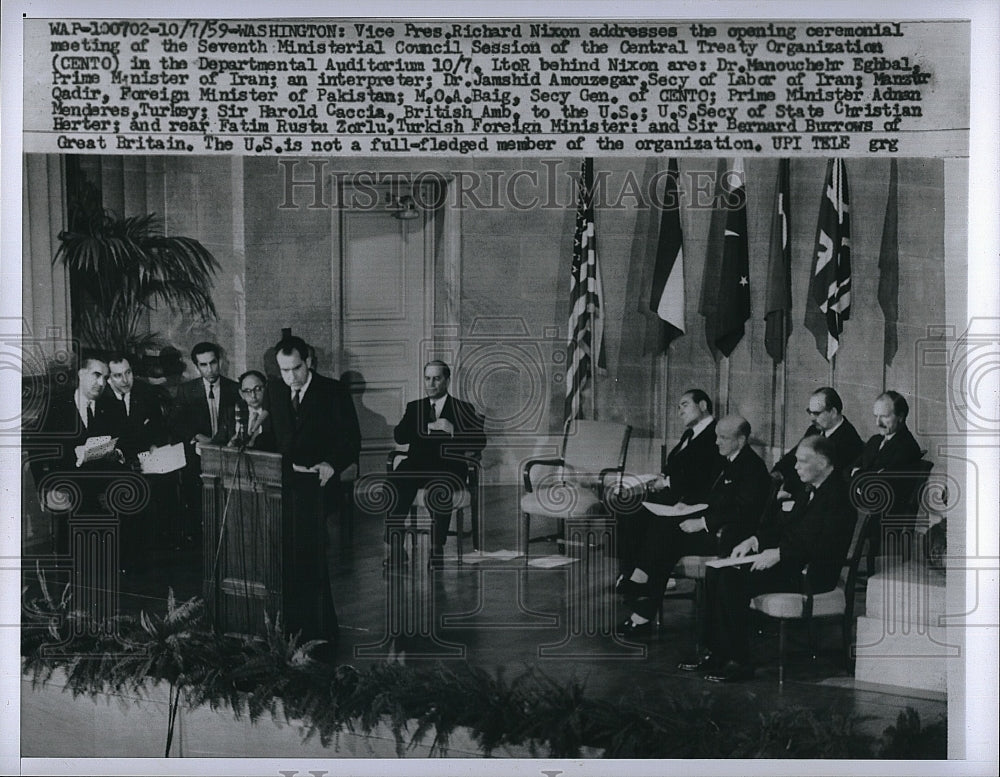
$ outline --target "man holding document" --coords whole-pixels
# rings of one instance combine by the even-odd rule
[[[831,590],[836,586],[857,519],[843,477],[836,468],[837,454],[833,442],[819,434],[801,440],[796,451],[796,472],[806,489],[797,499],[771,511],[765,518],[759,530],[734,547],[730,557],[716,569],[709,565],[706,579],[708,612],[705,620],[707,653],[679,666],[684,671],[704,671],[706,679],[716,682],[732,682],[750,678],[754,674],[750,659],[750,621],[749,602],[756,595],[773,592],[802,592],[803,570],[808,564],[809,587],[816,593]],[[745,559],[744,563],[721,566],[735,559]]]
[[[731,414],[719,421],[716,427],[716,446],[723,465],[709,491],[704,504],[694,505],[679,503],[655,512],[663,513],[651,519],[646,534],[643,557],[629,579],[621,581],[620,592],[635,600],[632,616],[616,629],[619,636],[638,637],[652,633],[651,619],[657,610],[673,568],[681,557],[688,555],[713,556],[727,553],[733,545],[754,532],[768,498],[772,482],[763,461],[748,445],[751,429],[749,422],[741,416]]]

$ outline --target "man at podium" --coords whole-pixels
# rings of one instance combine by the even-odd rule
[[[323,639],[332,644],[337,636],[337,618],[330,590],[327,555],[326,515],[339,504],[340,473],[357,460],[360,450],[360,431],[354,405],[348,392],[340,382],[312,372],[309,347],[300,337],[288,336],[274,346],[281,379],[269,381],[264,404],[271,420],[277,449],[282,454],[290,487],[291,511],[285,522],[284,540],[285,546],[286,589],[284,621],[289,634],[301,630],[302,640]]]

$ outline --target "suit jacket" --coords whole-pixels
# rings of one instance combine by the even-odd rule
[[[361,443],[360,429],[353,401],[346,387],[339,381],[314,373],[297,413],[292,409],[290,388],[281,380],[273,379],[268,382],[263,406],[269,410],[277,450],[284,455],[286,465],[297,464],[310,467],[325,460],[339,473],[358,459]]]
[[[725,458],[719,453],[716,443],[716,423],[714,419],[701,433],[691,439],[687,446],[682,449],[680,441],[668,454],[662,474],[670,477],[670,497],[675,501],[693,504],[705,502],[725,463]]]
[[[266,413],[265,418],[256,425],[246,447],[261,451],[277,451],[277,444],[270,412],[262,408]],[[240,409],[242,421],[245,427],[249,426],[250,410],[241,396],[236,405],[228,411],[225,421],[225,427],[227,431],[231,431],[226,443],[233,439],[237,429],[236,416],[236,409]],[[248,427],[245,432],[252,432]]]
[[[811,502],[806,491],[796,500],[788,513],[774,508],[764,520],[757,536],[759,549],[779,547],[781,563],[796,569],[809,565],[809,580],[814,592],[828,591],[836,586],[854,531],[857,514],[850,501],[846,482],[842,474],[835,469],[815,491]]]
[[[910,467],[921,458],[921,449],[906,425],[901,425],[895,435],[882,447],[883,436],[879,434],[874,435],[866,442],[860,455],[854,463],[862,472],[895,471],[901,471]]]
[[[756,531],[772,488],[772,482],[764,462],[747,444],[732,461],[724,459],[725,464],[707,497],[708,509],[704,515],[708,530],[713,534],[724,526],[732,526],[732,539],[737,542],[751,535]]]
[[[217,434],[213,437],[211,433],[211,417],[202,377],[180,384],[178,389],[171,421],[171,437],[175,442],[179,441],[187,444],[198,433],[212,437],[211,442],[217,444],[226,444],[235,430],[227,428],[226,418],[232,418],[232,410],[238,400],[239,394],[238,384],[234,381],[221,376],[218,383],[220,392]]]
[[[54,395],[47,405],[40,431],[25,437],[25,447],[29,452],[29,465],[36,484],[41,489],[44,476],[57,472],[94,474],[98,472],[123,470],[122,464],[113,458],[106,458],[76,467],[76,447],[83,444],[90,437],[109,435],[114,436],[116,432],[116,420],[95,400],[95,416],[90,428],[86,427],[77,409],[73,391],[67,394]],[[103,491],[104,485],[84,474],[79,483],[86,509],[92,509],[98,492]]]
[[[834,448],[835,458],[834,467],[843,474],[847,474],[849,469],[861,453],[863,444],[861,439],[854,426],[845,417],[843,422],[828,438]],[[782,475],[784,489],[794,497],[800,497],[804,492],[803,485],[795,470],[795,455],[798,447],[798,443],[776,463],[772,470]],[[820,430],[811,424],[804,434],[803,439],[819,434]]]
[[[427,432],[427,425],[430,419],[430,401],[427,397],[407,403],[403,418],[394,429],[394,439],[399,444],[409,445],[407,468],[429,471],[446,471],[461,475],[466,470],[469,454],[480,451],[487,445],[484,430],[484,417],[478,413],[472,404],[447,395],[441,413],[440,417],[451,422],[454,428],[453,436],[437,430]]]
[[[152,445],[163,445],[167,440],[167,432],[163,417],[162,404],[154,388],[141,381],[135,381],[131,390],[129,411],[126,416],[124,403],[119,400],[111,387],[107,386],[97,402],[114,426],[114,433],[119,439],[119,446],[128,461],[135,461],[139,452],[149,450]]]

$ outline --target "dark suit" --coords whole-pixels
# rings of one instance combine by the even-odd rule
[[[65,479],[69,488],[79,494],[79,500],[74,509],[57,515],[55,522],[57,552],[68,552],[68,520],[71,512],[76,515],[108,515],[107,506],[103,499],[110,478],[125,472],[125,468],[114,456],[77,466],[76,447],[84,444],[89,437],[116,436],[116,421],[99,402],[95,400],[94,420],[88,429],[77,408],[74,392],[52,396],[44,411],[45,415],[39,432],[25,436],[24,445],[29,457],[29,464],[41,501],[44,506],[46,486],[53,485],[53,478]]]
[[[698,504],[706,501],[709,493],[725,462],[716,445],[716,422],[714,418],[698,435],[692,437],[684,445],[684,435],[665,457],[661,475],[670,478],[670,487],[647,494],[646,500],[657,504],[672,505],[677,503]],[[620,514],[617,519],[619,571],[623,578],[628,578],[643,554],[645,536],[651,520],[657,520],[647,509],[641,507],[632,512]]]
[[[163,417],[162,401],[153,387],[141,381],[135,381],[130,392],[128,409],[111,387],[107,386],[97,401],[112,424],[127,465],[137,472],[140,468],[138,457],[139,453],[167,443],[167,432]],[[150,503],[137,514],[122,518],[120,539],[121,557],[126,566],[131,566],[140,558],[142,549],[152,547],[154,535],[166,530],[171,512],[177,504],[176,474],[168,475],[144,475],[151,492]]]
[[[863,443],[854,426],[845,417],[840,425],[828,438],[834,449],[834,467],[844,475],[849,474],[849,469],[861,453]],[[795,470],[795,456],[798,446],[797,444],[783,456],[771,470],[781,474],[783,487],[794,499],[803,494],[803,486]],[[811,424],[804,434],[802,439],[821,434],[820,430]]]
[[[338,473],[356,461],[360,452],[360,431],[353,402],[347,389],[338,381],[313,373],[297,410],[293,409],[291,389],[281,380],[272,380],[268,383],[264,401],[273,430],[275,447],[283,456],[287,494],[283,525],[284,587],[284,619],[289,632],[302,631],[302,639],[324,639],[332,643],[337,639],[338,622],[330,587],[327,553],[327,514],[339,505],[340,479],[335,475],[320,489],[316,473],[297,473],[292,470],[293,465],[312,467],[322,462],[330,464]]]
[[[793,503],[791,511],[771,510],[758,531],[758,552],[770,548],[780,548],[780,562],[766,570],[750,571],[750,564],[719,569],[708,568],[706,578],[706,594],[708,608],[706,643],[718,660],[732,659],[748,665],[750,657],[750,625],[749,602],[757,594],[773,592],[799,592],[803,590],[802,570],[807,564],[810,589],[816,593],[835,589],[852,537],[857,514],[851,505],[845,480],[835,469],[815,491],[811,502],[807,492]]]
[[[921,458],[921,449],[906,425],[901,425],[893,436],[882,446],[884,437],[880,434],[873,435],[864,445],[860,455],[853,464],[863,472],[896,471],[903,471],[911,467],[915,462]]]
[[[167,440],[167,432],[164,420],[161,401],[154,388],[143,382],[135,381],[130,392],[128,413],[123,400],[119,399],[111,387],[107,386],[97,401],[109,418],[113,419],[116,435],[119,439],[119,446],[128,462],[135,462],[139,452],[148,451],[152,445],[162,446]]]
[[[239,397],[238,383],[221,375],[213,390],[219,391],[218,418],[218,431],[212,436],[210,411],[204,381],[201,377],[179,384],[171,420],[171,434],[174,441],[184,443],[187,449],[189,441],[199,434],[210,436],[212,444],[226,444],[233,431],[225,429],[224,419],[231,416],[231,412]]]
[[[442,487],[445,495],[439,511],[432,511],[432,552],[440,557],[451,518],[451,494],[464,483],[470,457],[477,455],[485,446],[484,419],[471,404],[447,395],[441,410],[440,418],[449,421],[454,428],[451,435],[436,430],[428,431],[427,427],[432,418],[430,400],[425,398],[408,402],[403,418],[394,429],[394,439],[399,445],[409,445],[408,455],[390,476],[390,482],[395,491],[395,506],[389,517],[398,520],[405,519],[418,489],[434,483]]]
[[[199,535],[201,522],[202,494],[200,459],[190,441],[198,434],[207,435],[213,444],[225,444],[235,431],[227,426],[227,419],[233,418],[232,410],[239,396],[237,382],[221,376],[212,390],[219,393],[216,435],[212,435],[210,411],[204,381],[201,377],[179,384],[170,423],[170,434],[172,442],[183,442],[185,451],[186,465],[182,473],[182,497],[184,505],[181,516],[183,533],[189,537],[195,538]]]
[[[728,553],[732,547],[756,531],[770,494],[772,482],[762,459],[746,444],[731,461],[724,459],[725,464],[705,500],[708,506],[703,515],[708,530],[687,533],[680,529],[681,518],[657,517],[650,520],[645,543],[646,552],[639,566],[649,575],[648,590],[651,598],[637,605],[635,612],[650,619],[655,613],[673,569],[682,556],[691,555],[713,556]]]

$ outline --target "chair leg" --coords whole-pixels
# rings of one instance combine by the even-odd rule
[[[460,508],[456,510],[456,530],[457,552],[457,563],[462,566],[463,560],[463,546],[464,524],[464,509]]]
[[[786,647],[786,621],[782,618],[779,622],[779,687],[783,686],[785,669]]]
[[[523,513],[522,518],[523,538],[522,542],[525,559],[524,564],[528,567],[528,554],[530,543],[530,513]]]
[[[694,588],[694,598],[693,602],[694,606],[695,624],[695,654],[700,655],[702,650],[701,639],[702,639],[704,624],[704,610],[705,602],[704,581],[700,579],[695,579]]]

